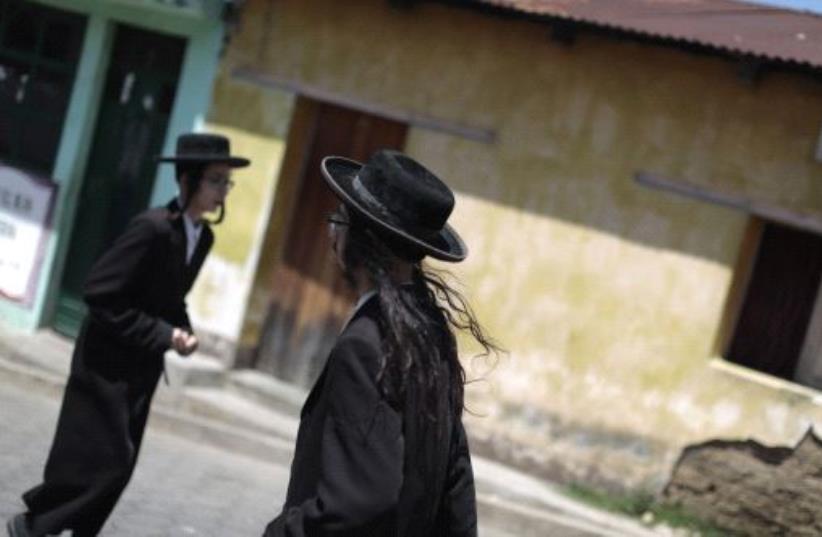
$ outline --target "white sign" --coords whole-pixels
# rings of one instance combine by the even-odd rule
[[[0,295],[15,301],[31,305],[35,294],[37,279],[47,238],[50,231],[50,221],[56,184],[15,168],[0,164]]]

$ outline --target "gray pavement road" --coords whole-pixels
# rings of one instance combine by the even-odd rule
[[[156,537],[205,536],[214,537],[259,536],[268,520],[277,513],[284,499],[288,476],[288,460],[269,464],[184,439],[149,426],[138,465],[133,478],[104,529],[101,535],[112,537]],[[15,387],[0,378],[0,516],[3,520],[24,508],[19,494],[39,482],[59,409],[59,402],[44,395]],[[483,528],[482,537],[509,537],[505,531]]]
[[[183,439],[167,433],[154,431],[149,427],[140,460],[132,480],[103,531],[103,536],[146,537],[173,536],[259,536],[267,521],[275,515],[283,502],[289,469],[284,465],[267,464]],[[0,515],[4,518],[24,508],[19,497],[24,490],[38,483],[50,444],[60,403],[39,394],[29,393],[0,382],[0,508]]]

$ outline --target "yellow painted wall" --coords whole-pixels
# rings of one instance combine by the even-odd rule
[[[822,410],[813,393],[711,366],[711,359],[747,215],[644,188],[631,179],[639,169],[731,191],[797,211],[822,215],[822,165],[811,159],[822,119],[820,84],[796,74],[770,74],[753,86],[736,77],[734,65],[722,59],[583,33],[572,47],[553,42],[545,25],[430,4],[397,10],[384,1],[342,2],[323,0],[284,2],[247,1],[242,32],[233,39],[225,64],[252,68],[278,80],[335,95],[341,99],[493,130],[497,141],[488,144],[413,126],[406,148],[459,192],[453,222],[472,250],[467,262],[454,268],[485,325],[511,352],[484,381],[468,387],[472,406],[485,417],[470,420],[477,430],[488,428],[550,450],[550,418],[585,428],[627,433],[673,446],[714,437],[754,437],[767,442],[794,442],[812,420],[822,424]]]
[[[285,136],[292,111],[293,97],[288,93],[257,87],[231,79],[224,71],[215,80],[212,101],[204,131],[220,133],[230,137],[232,153],[250,158],[251,166],[234,171],[235,188],[230,192],[226,205],[226,217],[223,223],[215,227],[215,244],[188,299],[189,307],[195,326],[231,344],[237,341],[245,312],[260,252],[261,238],[268,221],[278,174],[285,146]],[[212,349],[217,352],[232,353],[231,349]]]

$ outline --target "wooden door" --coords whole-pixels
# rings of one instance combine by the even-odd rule
[[[355,299],[343,278],[332,256],[326,218],[338,203],[321,176],[320,160],[327,155],[338,155],[364,161],[378,148],[403,148],[407,130],[405,124],[333,105],[320,104],[315,115],[314,135],[307,148],[305,165],[299,178],[290,220],[286,225],[283,257],[271,274],[270,285],[272,295],[254,367],[304,387],[309,387],[321,370],[331,346]]]
[[[155,157],[161,151],[173,105],[185,47],[184,39],[124,26],[118,26],[85,177],[76,214],[54,322],[55,329],[69,336],[75,336],[86,310],[81,298],[82,285],[93,263],[102,252],[123,230],[132,217],[147,207],[157,168]]]

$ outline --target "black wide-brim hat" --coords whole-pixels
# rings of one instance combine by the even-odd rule
[[[251,162],[247,158],[236,156],[230,154],[230,142],[225,136],[206,133],[189,133],[178,136],[176,147],[176,155],[156,157],[158,162],[185,163],[221,163],[226,164],[233,168],[247,167]]]
[[[463,261],[467,255],[467,247],[457,233],[447,222],[454,205],[454,195],[445,183],[412,158],[394,150],[379,150],[364,164],[347,158],[336,156],[325,157],[321,163],[321,171],[328,185],[346,206],[381,231],[434,258],[450,262]]]

